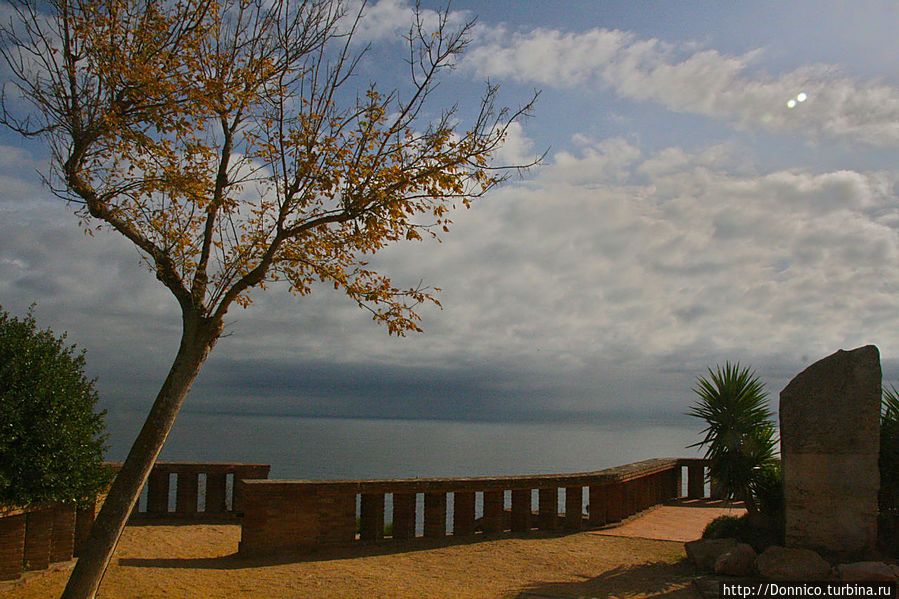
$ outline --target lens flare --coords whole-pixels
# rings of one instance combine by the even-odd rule
[[[808,95],[804,92],[799,92],[795,98],[791,98],[786,104],[787,107],[791,109],[796,107],[800,103],[804,102],[808,99]]]

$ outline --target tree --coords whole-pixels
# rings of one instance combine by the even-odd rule
[[[57,337],[49,330],[39,330],[31,310],[22,321],[0,309],[0,505],[20,505],[49,501],[75,503],[95,497],[109,481],[109,470],[103,465],[104,441],[104,412],[93,412],[98,399],[93,380],[87,379],[83,371],[85,363],[84,352],[76,353],[74,346],[64,346],[65,336]]]
[[[687,414],[703,419],[707,423],[702,441],[690,446],[705,446],[710,478],[729,496],[744,499],[750,513],[758,513],[757,489],[766,489],[766,495],[770,495],[771,479],[777,475],[769,468],[775,460],[776,439],[772,413],[767,406],[767,394],[763,384],[749,368],[727,362],[723,369],[719,365],[715,371],[708,369],[708,378],[699,376],[694,391],[700,398]]]
[[[426,25],[426,14],[416,7],[406,40],[407,85],[385,92],[372,82],[354,91],[362,55],[352,43],[364,9],[340,0],[48,0],[18,0],[12,3],[16,18],[0,31],[0,52],[13,75],[14,92],[36,111],[16,113],[9,101],[3,103],[2,122],[19,133],[47,139],[53,156],[47,184],[75,207],[87,231],[99,225],[118,232],[138,247],[149,268],[176,299],[182,314],[182,339],[170,370],[106,500],[63,596],[93,597],[130,512],[196,375],[223,331],[225,315],[233,305],[248,305],[252,290],[283,279],[295,295],[306,296],[316,281],[334,285],[396,335],[419,330],[418,305],[436,301],[433,288],[401,288],[367,265],[366,257],[393,242],[437,235],[448,228],[451,208],[469,203],[503,181],[510,171],[490,165],[511,124],[529,111],[534,99],[517,111],[495,109],[497,89],[489,83],[467,128],[463,129],[455,106],[434,114],[430,99],[439,79],[465,49],[472,22],[452,30],[448,10]]]

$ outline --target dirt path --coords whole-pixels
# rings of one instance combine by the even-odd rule
[[[340,551],[320,552],[311,557],[292,555],[266,559],[244,559],[235,554],[241,528],[234,525],[128,526],[117,551],[117,557],[105,577],[99,598],[111,599],[174,597],[188,598],[287,597],[406,598],[454,597],[535,599],[549,597],[645,597],[698,598],[691,584],[691,569],[683,560],[683,544],[676,542],[606,536],[588,532],[561,536],[504,537],[463,544],[421,541],[403,545],[361,546]],[[18,583],[0,583],[0,595],[12,599],[43,599],[60,596],[72,563],[55,566],[54,570],[30,574]]]

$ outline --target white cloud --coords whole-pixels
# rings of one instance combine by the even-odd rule
[[[354,37],[354,42],[363,43],[378,41],[399,40],[408,33],[414,21],[414,7],[408,0],[379,0],[375,2],[368,2],[364,8],[362,18],[358,24]],[[434,31],[439,23],[440,15],[436,10],[421,9],[420,15],[426,31]],[[471,19],[471,15],[466,11],[451,11],[448,15],[447,23],[451,29],[465,25]],[[348,4],[348,16],[355,17],[362,3],[357,0]]]
[[[457,219],[458,227],[438,249],[423,248],[413,260],[397,251],[388,264],[407,276],[429,269],[443,288],[444,312],[425,322],[428,334],[407,344],[418,358],[436,351],[429,340],[450,336],[445,346],[487,359],[498,356],[563,368],[586,368],[590,363],[658,361],[675,354],[688,363],[698,355],[812,355],[871,342],[879,343],[887,356],[899,352],[899,340],[889,333],[899,322],[899,272],[895,267],[899,253],[896,222],[885,217],[895,202],[896,173],[838,171],[819,173],[781,171],[758,175],[737,173],[701,154],[673,148],[645,158],[638,149],[617,139],[574,153],[559,155],[526,187],[509,187]],[[646,170],[653,170],[652,182],[646,182]]]
[[[639,380],[644,368],[700,368],[716,361],[760,356],[775,364],[784,357],[823,356],[835,350],[876,342],[886,357],[899,353],[899,291],[899,219],[893,216],[899,173],[784,170],[758,174],[732,168],[740,149],[724,147],[693,153],[678,147],[652,153],[620,138],[593,142],[581,138],[581,150],[555,154],[528,182],[511,184],[456,216],[456,226],[443,243],[404,243],[372,260],[402,285],[424,282],[441,287],[444,310],[424,309],[424,335],[394,339],[339,293],[322,288],[303,298],[291,297],[279,286],[257,295],[253,307],[229,313],[228,336],[219,343],[207,368],[213,378],[219,363],[250,358],[271,364],[374,364],[384,368],[490,368],[545,378],[548,396],[567,388],[564,406],[588,405],[592,386]],[[60,204],[43,202],[4,211],[0,224],[0,291],[5,307],[20,311],[37,299],[43,324],[70,331],[100,372],[102,383],[127,394],[151,395],[174,352],[179,322],[176,304],[140,264],[135,250],[114,235],[84,238]],[[131,388],[123,381],[140,376],[147,382]],[[523,132],[515,132],[517,146],[528,146]]]
[[[875,81],[861,82],[842,75],[833,66],[809,66],[775,76],[768,76],[752,72],[751,66],[761,50],[730,57],[715,50],[698,50],[691,44],[677,46],[654,39],[639,39],[632,33],[615,30],[595,29],[580,33],[564,33],[556,30],[538,29],[525,33],[515,33],[499,28],[491,32],[481,29],[481,42],[466,55],[463,63],[481,76],[498,77],[568,89],[588,85],[609,88],[622,97],[661,104],[671,110],[699,114],[730,121],[741,128],[761,127],[773,132],[796,131],[815,139],[822,136],[849,139],[877,146],[899,146],[899,89]],[[801,92],[807,94],[807,100],[790,109],[786,102]]]

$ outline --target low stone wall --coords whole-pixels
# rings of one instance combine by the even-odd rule
[[[234,519],[245,511],[239,482],[248,479],[267,479],[270,469],[269,464],[223,463],[189,463],[159,462],[153,468],[147,482],[145,500],[141,500],[132,512],[131,521],[153,519],[181,519],[213,521]]]
[[[97,501],[77,507],[71,504],[60,504],[52,503],[29,506],[25,508],[0,508],[0,580],[18,579],[24,571],[47,569],[51,563],[71,560],[77,554],[81,544],[86,538],[95,517]]]
[[[249,478],[266,479],[270,469],[268,464],[216,463],[176,463],[162,462],[156,464],[151,472],[146,489],[146,498],[138,503],[131,516],[131,522],[152,519],[188,519],[198,521],[220,521],[234,520],[244,512],[244,503],[241,495],[242,481]],[[0,507],[0,580],[18,579],[23,571],[45,569],[52,563],[70,560],[77,555],[82,543],[87,539],[97,511],[103,500],[102,495],[92,502],[77,508],[69,504],[44,504],[25,507]],[[109,463],[110,468],[117,469],[121,464]],[[169,501],[173,493],[175,502]]]
[[[239,554],[250,555],[289,551],[309,551],[321,545],[384,540],[389,495],[393,539],[410,539],[418,536],[418,527],[423,537],[468,536],[480,533],[525,532],[533,529],[546,530],[594,528],[626,518],[649,507],[682,496],[683,468],[687,470],[688,497],[702,497],[705,482],[704,461],[695,459],[660,458],[590,473],[504,477],[329,481],[245,480],[241,484],[245,515],[241,522],[242,529]],[[584,499],[589,499],[588,514],[584,514]],[[506,509],[507,496],[510,500],[510,509]],[[357,503],[359,523],[357,536]]]

